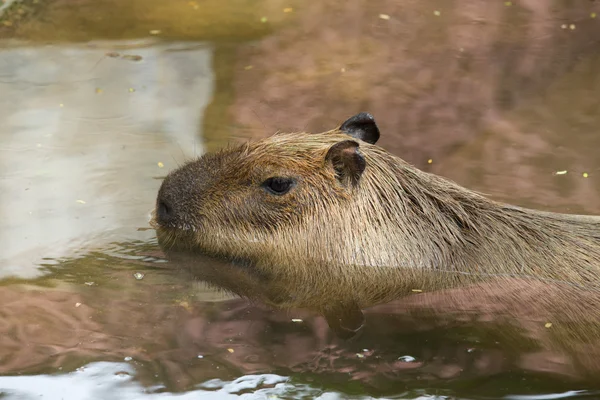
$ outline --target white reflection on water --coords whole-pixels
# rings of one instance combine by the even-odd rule
[[[144,388],[133,379],[134,369],[126,363],[99,362],[90,364],[70,374],[8,377],[0,377],[0,395],[4,395],[8,399],[29,399],[94,400],[176,399],[180,400],[195,399],[215,399],[219,400],[236,399],[312,398],[325,400],[342,399],[342,395],[332,392],[324,393],[319,389],[314,389],[304,385],[291,385],[288,378],[272,374],[244,376],[230,382],[214,380],[199,385],[199,389],[183,393],[160,392],[163,387]],[[360,397],[366,400],[370,397]]]
[[[229,381],[214,379],[199,385],[193,390],[182,393],[168,393],[163,386],[143,387],[134,379],[135,369],[128,363],[97,362],[89,364],[71,373],[58,375],[47,375],[0,377],[0,397],[13,400],[45,399],[50,400],[128,400],[142,399],[146,400],[159,399],[171,400],[208,399],[224,400],[233,399],[317,399],[321,400],[354,399],[375,399],[368,396],[348,396],[338,392],[326,391],[303,384],[291,382],[289,378],[273,374],[248,375]],[[527,399],[544,400],[588,397],[591,393],[583,391],[572,391],[564,393],[529,396],[514,395],[503,397],[507,399]],[[447,399],[450,397],[425,394],[421,389],[408,394],[392,396],[396,399],[433,400]]]
[[[212,48],[198,43],[120,42],[83,44],[45,45],[30,46],[12,42],[0,42],[0,244],[0,278],[11,275],[28,278],[36,275],[42,258],[57,258],[76,255],[79,249],[88,250],[106,243],[153,237],[153,232],[136,232],[137,227],[145,227],[160,183],[155,177],[164,175],[178,163],[202,153],[201,132],[203,113],[213,94]],[[122,55],[142,57],[137,62]]]

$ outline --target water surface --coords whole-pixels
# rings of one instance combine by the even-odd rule
[[[600,9],[596,2],[560,5],[543,2],[413,1],[288,2],[221,2],[89,1],[39,0],[6,6],[0,25],[0,239],[0,391],[5,398],[92,399],[183,398],[393,398],[536,399],[597,397],[600,345],[581,333],[596,329],[595,323],[546,327],[547,320],[535,314],[513,319],[469,303],[459,313],[440,299],[402,301],[369,310],[367,328],[361,337],[348,343],[334,338],[322,317],[303,310],[276,311],[208,287],[165,261],[147,221],[162,177],[182,162],[231,142],[270,135],[277,130],[328,130],[358,111],[372,111],[381,127],[383,147],[419,166],[502,200],[552,211],[600,214],[599,104],[600,78]]]

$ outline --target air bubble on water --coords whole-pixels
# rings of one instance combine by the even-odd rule
[[[416,361],[415,357],[413,357],[409,355],[405,355],[398,358],[399,361],[406,362],[414,362]]]

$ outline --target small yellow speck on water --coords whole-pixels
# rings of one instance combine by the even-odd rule
[[[596,18],[597,14],[594,12],[593,11],[590,15],[591,18]]]
[[[152,35],[157,35],[161,33],[161,31],[157,29],[153,29],[155,30],[151,30],[148,32]]]
[[[79,200],[76,200],[77,203],[81,204],[85,204],[87,203],[83,200],[77,199]]]
[[[386,14],[379,14],[379,18],[385,20],[389,20],[390,18],[390,16]]]
[[[428,161],[428,164],[432,164],[433,160],[432,159],[428,159],[427,163]]]
[[[587,172],[585,172],[582,174],[584,178],[587,178],[589,176]]]
[[[75,302],[75,307],[80,307],[82,303],[78,303],[80,302],[76,303]]]
[[[436,10],[432,13],[436,16],[440,16],[441,14],[441,12],[437,10]]]
[[[548,328],[552,327],[552,323],[548,322],[544,325],[546,329],[547,328]]]
[[[104,91],[100,88],[96,88],[95,91],[97,94],[100,94]]]
[[[555,174],[558,175],[563,175],[567,174],[568,171],[566,170],[562,170],[560,171],[556,171]]]
[[[512,2],[511,1],[507,1],[503,4],[505,4],[505,6],[512,6]]]
[[[268,18],[266,17],[261,17],[260,22],[262,23],[266,23],[268,20]]]
[[[567,24],[562,24],[561,27],[562,29],[566,29],[567,28]]]
[[[571,30],[575,30],[576,28],[575,24],[570,24],[569,27]]]
[[[127,90],[131,93],[135,92],[135,89],[134,88],[130,88]]]
[[[245,70],[249,70],[253,69],[253,65],[248,65],[244,67]]]
[[[415,293],[420,293],[423,291],[420,289],[412,289],[411,291]]]
[[[229,348],[226,350],[230,353],[234,353],[234,349],[230,348]]]
[[[158,162],[157,164],[159,168],[163,168],[164,166],[165,165],[161,162]]]
[[[284,13],[288,13],[293,12],[293,8],[287,7],[289,8],[284,8],[283,11]]]

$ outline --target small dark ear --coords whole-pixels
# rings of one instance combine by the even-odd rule
[[[335,171],[338,178],[344,185],[350,185],[355,186],[359,183],[360,178],[366,167],[366,162],[363,156],[359,151],[359,145],[356,141],[348,140],[346,141],[339,142],[329,148],[326,157],[326,161],[330,162]]]
[[[356,139],[359,139],[371,144],[375,144],[378,140],[380,136],[379,129],[376,124],[373,116],[368,113],[364,112],[356,115],[348,119],[341,125],[340,130]]]

